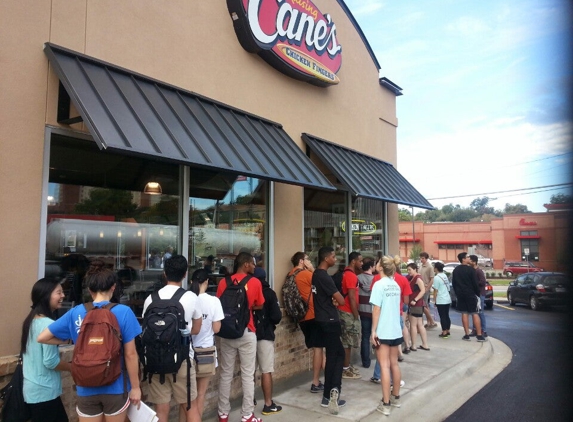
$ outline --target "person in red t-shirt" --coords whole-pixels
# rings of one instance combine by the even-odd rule
[[[218,411],[219,422],[227,422],[231,410],[230,399],[231,384],[233,377],[233,372],[237,353],[239,356],[243,394],[242,409],[242,422],[261,422],[261,418],[256,418],[254,414],[254,377],[256,362],[257,340],[252,310],[262,309],[264,301],[261,281],[252,276],[245,285],[250,312],[249,322],[242,337],[235,339],[220,338],[220,373]],[[231,276],[231,280],[236,284],[240,283],[245,277],[254,273],[255,265],[253,257],[250,253],[242,252],[237,255],[235,262],[236,273]],[[228,286],[223,278],[219,283],[216,295],[220,297]]]
[[[357,252],[353,252],[349,254],[348,260],[349,264],[344,270],[342,278],[342,293],[346,302],[338,307],[342,332],[341,339],[345,351],[345,355],[342,378],[349,379],[357,379],[361,377],[359,370],[353,367],[350,362],[351,354],[351,348],[359,348],[361,341],[361,324],[358,311],[359,295],[357,274],[360,273],[363,262],[362,256]]]

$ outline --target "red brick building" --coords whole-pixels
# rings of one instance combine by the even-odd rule
[[[541,213],[513,214],[494,219],[490,222],[436,222],[432,223],[416,222],[400,222],[399,227],[400,255],[406,261],[414,245],[418,245],[434,259],[438,259],[444,262],[457,262],[457,254],[469,250],[493,259],[495,269],[501,269],[505,261],[531,261],[546,270],[565,270],[565,250],[570,222],[571,205],[559,204],[546,204],[547,212]],[[528,249],[529,255],[525,256]]]

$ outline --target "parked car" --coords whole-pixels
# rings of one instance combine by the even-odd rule
[[[444,264],[444,272],[451,274],[456,267],[460,265],[462,265],[458,262],[452,262]]]
[[[479,254],[477,254],[478,260],[478,265],[486,267],[493,267],[493,259],[491,258],[489,258]]]
[[[494,300],[493,297],[493,288],[490,283],[486,280],[486,291],[484,303],[485,309],[493,309]],[[450,297],[452,301],[451,307],[456,309],[457,304],[457,300],[453,287],[450,291]],[[451,280],[451,275],[450,278]]]
[[[516,274],[521,274],[531,272],[541,272],[545,270],[536,266],[530,262],[523,261],[511,262],[509,261],[505,263],[503,270],[503,274],[510,277]]]
[[[510,304],[523,303],[528,304],[532,310],[538,310],[544,306],[565,305],[569,304],[571,289],[571,281],[568,276],[562,273],[552,272],[536,272],[532,273],[519,275],[514,281],[510,282],[507,292],[507,298]]]

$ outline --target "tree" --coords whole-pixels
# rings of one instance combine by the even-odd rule
[[[419,244],[415,244],[417,245],[414,245],[410,252],[409,257],[412,261],[416,262],[419,258],[420,253],[422,252],[422,248]]]
[[[399,208],[398,213],[399,221],[412,221],[412,216],[411,211],[405,208]]]
[[[528,206],[519,203],[514,205],[507,203],[506,202],[503,212],[503,214],[515,214],[526,213],[530,213],[533,211],[528,210]]]
[[[485,214],[493,214],[494,212],[494,208],[488,206],[490,199],[489,197],[485,196],[483,197],[479,197],[475,199],[470,203],[470,207],[480,215]]]
[[[568,194],[558,193],[559,194],[555,194],[550,197],[550,204],[569,204],[573,203],[573,196]]]
[[[123,190],[108,189],[102,188],[97,188],[89,191],[89,197],[77,204],[74,209],[75,213],[80,214],[103,215],[114,216],[116,221],[120,221],[125,218],[133,216],[137,206],[132,202],[133,198],[131,192]]]

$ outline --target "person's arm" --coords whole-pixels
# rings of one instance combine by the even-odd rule
[[[359,319],[358,308],[356,298],[356,289],[348,289],[348,293],[347,297],[349,298],[349,306],[355,319]]]
[[[474,283],[473,284],[473,289],[475,293],[478,297],[481,295],[481,290],[479,284],[478,276],[478,272],[476,271],[474,271],[473,278]]]
[[[53,345],[67,344],[70,342],[67,340],[62,340],[58,338],[55,337],[51,332],[48,327],[43,330],[40,334],[37,339],[38,343]]]
[[[370,339],[371,344],[375,346],[378,346],[379,344],[376,339],[377,339],[376,331],[379,320],[381,309],[380,307],[376,305],[372,305],[372,325]]]
[[[421,299],[422,299],[425,293],[425,289],[423,281],[419,277],[416,281],[416,285],[419,287],[420,291],[415,295],[412,296],[414,296],[411,300],[409,304],[411,305],[409,306],[415,306],[416,303]]]
[[[212,329],[215,334],[216,334],[220,331],[221,325],[221,321],[213,321],[212,324]]]
[[[192,319],[192,322],[191,335],[196,335],[200,332],[202,324],[202,317],[200,318],[196,318]]]
[[[134,339],[124,344],[124,355],[127,372],[131,385],[131,389],[129,393],[129,397],[131,404],[135,405],[139,409],[141,398],[141,392],[139,378],[139,368],[138,357],[135,345],[135,341]]]
[[[339,292],[335,292],[332,296],[334,302],[335,300],[338,304],[339,305],[344,305],[345,301],[345,300],[341,293]]]

